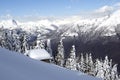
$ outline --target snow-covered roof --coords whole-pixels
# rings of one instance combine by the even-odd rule
[[[50,56],[50,52],[49,54],[45,49],[31,49],[33,50],[29,50],[27,53],[27,55],[31,58],[38,60],[51,59],[52,59],[51,54]]]
[[[103,79],[96,78],[88,75],[81,72],[73,71],[54,65],[39,61],[31,59],[23,55],[16,52],[14,52],[1,48],[0,49],[0,80],[101,80]]]

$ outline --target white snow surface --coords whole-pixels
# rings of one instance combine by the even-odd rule
[[[80,72],[74,71],[73,71],[59,67],[58,66],[46,63],[36,60],[34,60],[19,53],[13,52],[10,51],[2,48],[0,48],[0,80],[100,80],[102,79],[95,78],[91,76],[89,76]]]
[[[50,56],[50,52],[49,54],[45,49],[34,49],[27,51],[27,55],[31,58],[38,60],[51,59],[52,59],[51,54]]]

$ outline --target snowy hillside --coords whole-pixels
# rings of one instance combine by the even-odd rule
[[[95,78],[79,72],[69,70],[59,67],[58,66],[49,64],[35,60],[29,58],[20,54],[6,50],[7,49],[0,48],[0,79],[3,80],[100,80],[102,79]]]

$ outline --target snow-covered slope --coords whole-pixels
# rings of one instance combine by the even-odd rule
[[[72,71],[59,67],[55,65],[50,64],[35,60],[29,58],[21,54],[14,52],[12,52],[2,48],[0,48],[0,80],[100,80],[102,79],[95,78],[87,75],[80,72]]]

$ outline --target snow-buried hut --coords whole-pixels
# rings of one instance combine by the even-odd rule
[[[49,53],[44,49],[31,49],[33,50],[28,50],[27,53],[24,53],[31,58],[38,60],[45,61],[46,62],[50,62],[52,59],[52,57],[50,53]]]

